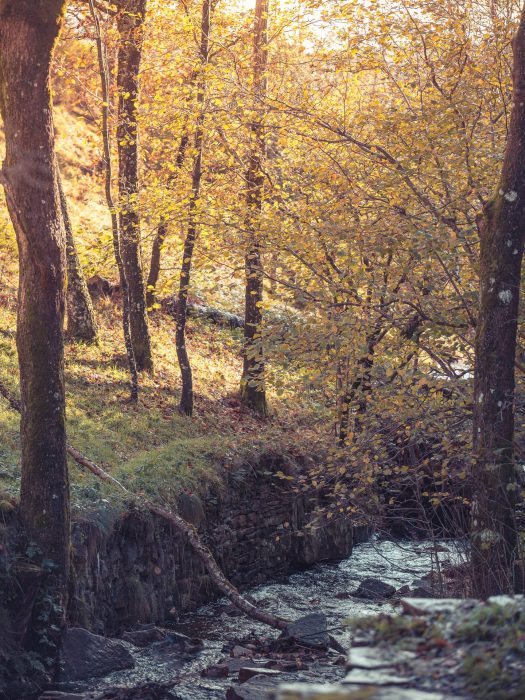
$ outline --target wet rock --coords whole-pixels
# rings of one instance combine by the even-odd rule
[[[379,600],[392,597],[396,592],[395,587],[385,583],[378,579],[372,578],[367,578],[360,584],[354,595],[357,597],[372,600]]]
[[[239,670],[238,678],[240,683],[244,683],[254,677],[257,676],[261,678],[278,678],[281,674],[280,670],[265,668],[259,668],[249,666],[251,667],[244,667]]]
[[[84,680],[94,677],[100,677],[116,671],[134,667],[135,663],[133,657],[122,642],[93,634],[87,630],[80,628],[70,628],[64,634],[61,653],[62,670],[60,676],[60,681],[66,682]]]
[[[212,678],[214,679],[228,677],[229,675],[229,670],[228,665],[224,663],[215,664],[206,668],[201,671],[201,676],[207,678]]]
[[[298,644],[318,649],[327,650],[330,646],[330,638],[327,629],[327,619],[325,614],[321,611],[317,611],[301,618],[287,625],[281,636],[281,639],[293,640]]]
[[[411,592],[411,588],[407,585],[405,585],[396,591],[396,595],[399,596],[409,596]]]
[[[130,643],[137,647],[144,648],[155,642],[161,641],[166,638],[166,632],[163,631],[153,626],[144,629],[133,631],[127,631],[122,634],[122,640]]]
[[[174,687],[174,683],[165,683],[150,682],[131,688],[124,687],[120,688],[111,688],[99,695],[95,695],[93,700],[178,700],[178,696],[170,690]]]
[[[192,638],[180,633],[169,631],[171,632],[166,633],[164,639],[151,645],[151,651],[155,653],[168,653],[181,652],[193,654],[199,652],[204,648],[204,644],[202,640],[197,638]]]
[[[248,658],[252,656],[254,652],[252,650],[242,646],[237,645],[231,650],[231,654],[233,658]]]
[[[276,689],[278,685],[278,680],[273,678],[271,679],[266,678],[254,677],[244,683],[230,687],[226,694],[226,700],[270,700],[275,694]]]
[[[218,663],[211,666],[204,670],[201,674],[203,677],[216,678],[225,677],[239,673],[241,669],[246,667],[249,665],[250,668],[261,669],[267,668],[269,662],[266,660],[248,660],[245,656],[244,658],[232,659],[226,659],[222,660]]]
[[[266,666],[269,668],[284,672],[295,672],[301,670],[308,670],[308,665],[302,662],[303,661],[299,658],[294,660],[277,659],[267,662]]]
[[[429,588],[425,586],[418,586],[407,592],[411,597],[418,598],[436,598],[435,593]],[[406,593],[403,595],[407,595]]]

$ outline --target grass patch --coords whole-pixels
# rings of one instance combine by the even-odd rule
[[[270,452],[292,462],[304,454],[323,452],[322,419],[317,408],[304,401],[297,407],[295,396],[268,394],[274,413],[272,421],[262,422],[241,407],[237,397],[241,366],[241,333],[212,325],[202,319],[189,319],[188,341],[196,389],[194,417],[190,419],[177,413],[180,379],[174,347],[175,324],[172,318],[159,312],[151,319],[156,371],[141,377],[140,401],[136,407],[128,403],[129,383],[120,322],[120,309],[113,301],[102,301],[96,308],[102,339],[98,346],[70,342],[65,349],[68,440],[78,449],[117,477],[133,492],[163,503],[173,503],[182,490],[200,495],[210,489],[220,490],[225,475],[243,466],[257,465]],[[18,494],[20,473],[19,416],[0,400],[0,490],[12,495]],[[14,331],[16,324],[14,299],[0,309],[0,378],[18,396],[18,370]],[[103,500],[120,501],[113,489],[71,464],[70,472],[73,507],[83,509]]]

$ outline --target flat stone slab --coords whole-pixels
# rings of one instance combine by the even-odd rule
[[[350,650],[348,657],[348,667],[353,668],[370,670],[388,668],[409,663],[417,658],[417,654],[413,652],[388,648],[370,647],[357,647]]]
[[[342,682],[344,684],[386,686],[407,685],[414,679],[409,677],[397,675],[389,673],[385,673],[376,670],[354,669],[346,675]]]
[[[357,686],[352,688],[333,685],[312,685],[301,683],[281,685],[274,699],[277,700],[363,700],[363,686]],[[440,693],[427,692],[402,688],[376,688],[370,687],[370,694],[366,696],[366,700],[463,700],[460,698]]]
[[[493,596],[489,597],[487,602],[491,604],[497,604],[501,606],[511,605],[515,605],[517,603],[522,603],[524,599],[524,595],[520,594],[515,595],[501,595]]]
[[[455,599],[451,598],[447,599],[411,598],[401,598],[400,603],[404,611],[413,615],[426,615],[448,613],[452,613],[458,609],[466,607],[469,605],[475,606],[479,602],[472,599]]]
[[[247,666],[240,669],[238,674],[239,682],[243,683],[247,681],[256,676],[260,678],[277,678],[282,675],[281,671],[274,669],[255,667]]]

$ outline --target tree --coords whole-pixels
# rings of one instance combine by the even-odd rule
[[[253,56],[253,103],[250,128],[251,136],[249,162],[246,177],[246,208],[245,230],[248,238],[245,257],[245,339],[241,396],[242,402],[262,417],[268,416],[265,383],[265,365],[264,350],[261,340],[262,307],[263,299],[263,277],[260,234],[260,222],[263,204],[264,184],[264,175],[262,164],[266,151],[263,104],[267,91],[268,45],[268,24],[269,0],[256,0],[255,12]]]
[[[115,258],[119,274],[119,278],[122,297],[122,317],[123,331],[131,382],[131,401],[135,403],[138,399],[139,384],[137,366],[132,341],[130,319],[131,313],[129,287],[121,250],[119,221],[113,195],[113,170],[109,121],[109,102],[110,98],[109,81],[109,73],[106,50],[101,31],[100,23],[94,0],[89,0],[90,13],[95,27],[95,36],[102,97],[102,134],[104,158],[105,188],[105,196],[111,219],[112,241]]]
[[[188,226],[183,251],[177,298],[176,319],[176,351],[181,373],[182,385],[179,409],[183,414],[191,416],[193,412],[193,379],[191,366],[186,346],[186,336],[185,332],[187,316],[187,306],[193,253],[198,231],[198,224],[197,220],[201,187],[205,112],[205,94],[207,82],[206,70],[208,65],[210,37],[212,0],[203,0],[202,9],[199,55],[200,65],[196,74],[197,94],[197,119],[194,140],[194,156],[192,174],[191,192],[189,201]],[[179,158],[184,158],[184,149],[183,145],[185,136],[183,134],[176,167],[180,167]]]
[[[66,604],[69,569],[70,520],[65,425],[65,397],[63,367],[63,329],[65,298],[66,247],[56,164],[50,82],[51,60],[65,11],[66,0],[49,0],[37,3],[27,0],[1,0],[0,5],[0,104],[5,128],[6,156],[2,176],[9,212],[16,234],[19,253],[19,285],[17,341],[20,376],[22,418],[21,422],[22,474],[20,501],[20,519],[29,537],[39,549],[50,573],[45,585],[51,592],[56,605],[52,607],[50,625],[61,621]]]
[[[525,7],[513,43],[514,56],[513,79],[513,102],[506,149],[497,191],[484,210],[484,220],[480,228],[480,300],[476,339],[476,357],[474,390],[473,457],[473,482],[474,490],[471,539],[475,593],[481,597],[512,591],[518,547],[515,507],[519,490],[514,451],[515,362],[522,261],[525,232]]]
[[[66,197],[63,189],[60,171],[57,166],[57,175],[62,214],[64,222],[66,237],[67,269],[67,290],[66,297],[67,319],[67,333],[70,338],[90,342],[98,342],[98,331],[93,306],[84,274],[77,251]]]
[[[144,26],[147,0],[121,0],[117,17],[117,25],[119,36],[117,81],[118,95],[118,111],[117,136],[119,159],[119,191],[121,250],[129,290],[130,306],[130,326],[133,349],[138,370],[153,370],[153,365],[142,262],[140,220],[138,205],[139,185],[139,153],[137,113],[139,94],[139,75],[144,35]]]

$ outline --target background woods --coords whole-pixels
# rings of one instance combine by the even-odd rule
[[[8,407],[0,407],[0,486],[9,503],[20,492],[20,520],[50,566],[46,580],[55,593],[57,630],[62,623],[69,563],[69,505],[77,516],[111,495],[88,474],[72,473],[70,499],[66,455],[66,405],[68,440],[151,506],[173,508],[182,493],[198,493],[240,464],[254,465],[271,449],[302,469],[279,469],[279,478],[297,494],[313,488],[325,498],[321,516],[328,522],[352,514],[385,513],[410,488],[425,527],[441,507],[466,513],[472,505],[473,591],[480,596],[517,589],[523,564],[520,538],[521,464],[523,457],[525,343],[519,300],[523,246],[523,38],[522,5],[516,0],[369,0],[253,0],[78,0],[41,2],[0,0],[0,66],[5,203],[0,212],[0,386],[21,398],[21,432]]]

